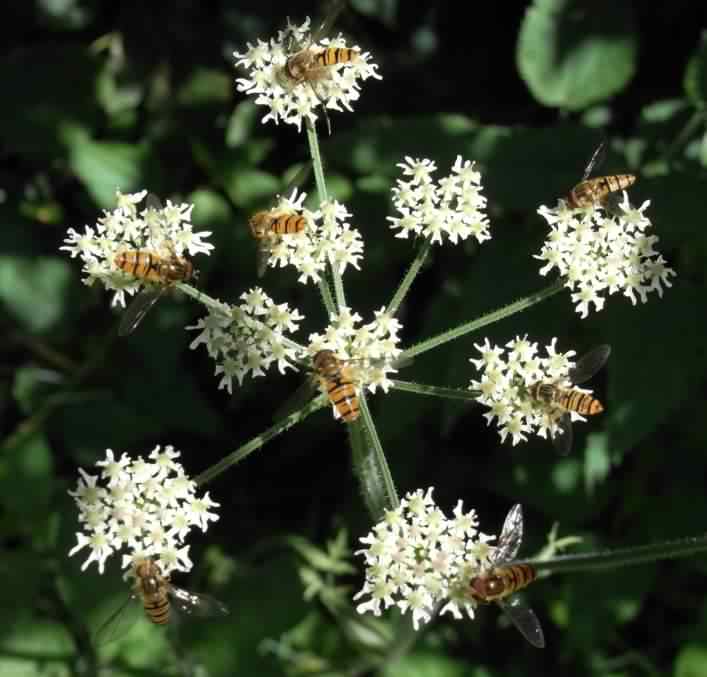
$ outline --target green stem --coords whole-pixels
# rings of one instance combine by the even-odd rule
[[[376,469],[379,472],[382,479],[385,491],[385,509],[396,509],[399,505],[399,500],[385,454],[366,400],[365,394],[362,392],[359,398],[362,422],[365,432],[368,436],[373,448],[373,457]],[[383,515],[374,516],[377,520]]]
[[[619,549],[597,553],[559,556],[551,559],[543,560],[530,560],[524,561],[539,571],[547,571],[553,573],[558,573],[582,571],[595,571],[655,562],[657,560],[691,556],[703,552],[707,552],[707,534],[659,543]]]
[[[315,398],[304,407],[281,420],[265,431],[237,449],[212,466],[208,468],[195,478],[195,482],[199,486],[206,484],[235,464],[243,460],[252,453],[274,438],[305,418],[326,404],[328,400],[323,395]]]
[[[397,359],[402,360],[414,357],[467,334],[519,312],[523,311],[561,291],[564,287],[564,279],[562,278],[543,289],[491,313],[419,343],[404,351]]]
[[[442,387],[392,379],[393,388],[399,390],[412,393],[451,399],[472,400],[476,400],[482,391]]]
[[[317,190],[320,204],[329,201],[328,192],[323,169],[323,165],[318,142],[318,138],[314,124],[309,119],[305,119],[305,123]],[[341,275],[331,263],[327,266],[331,272],[336,300],[336,304],[339,310],[346,306],[346,302]],[[322,289],[322,294],[328,314],[331,316],[336,313],[336,309],[332,306],[326,305],[328,300]],[[322,278],[320,281],[320,291],[323,285],[326,285],[326,281]]]
[[[667,148],[662,155],[665,162],[669,163],[673,156],[678,150],[689,138],[697,127],[705,121],[705,112],[700,110],[693,113],[693,114],[680,132]]]
[[[424,263],[432,245],[431,240],[428,238],[423,240],[422,244],[418,249],[412,262],[386,310],[386,314],[392,317],[396,314],[400,306],[411,286],[416,276]]]

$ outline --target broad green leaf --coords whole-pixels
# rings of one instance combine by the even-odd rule
[[[197,68],[191,73],[190,77],[182,86],[177,94],[177,99],[180,104],[190,106],[198,107],[210,104],[222,104],[229,99],[234,86],[232,78],[224,71],[202,68]]]
[[[682,647],[676,658],[674,672],[674,677],[703,677],[707,672],[707,644],[697,644],[691,643]]]
[[[80,177],[95,200],[102,207],[114,206],[116,190],[126,193],[141,188],[140,181],[143,174],[142,167],[147,157],[147,147],[116,142],[101,142],[95,141],[79,133],[71,133],[66,135],[70,142],[70,154],[69,163],[74,172]]]
[[[50,393],[55,392],[57,386],[64,382],[64,376],[57,371],[33,366],[23,366],[16,371],[13,383],[13,397],[25,415],[31,413]]]
[[[571,0],[535,0],[527,11],[521,27],[516,56],[518,69],[534,97],[544,105],[572,110],[579,110],[606,99],[622,90],[635,73],[638,46],[631,6],[627,3],[618,3],[607,0],[599,0],[589,3],[578,3]]]
[[[436,653],[417,651],[406,654],[401,659],[386,666],[381,673],[385,677],[490,677],[490,673],[481,667],[472,668],[469,664],[461,660],[447,656],[442,652]]]
[[[45,332],[58,323],[65,310],[66,293],[72,276],[70,262],[56,257],[36,257],[0,256],[0,299],[22,328],[32,332]]]

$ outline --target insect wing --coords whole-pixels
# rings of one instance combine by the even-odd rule
[[[228,615],[230,613],[226,605],[215,599],[207,595],[194,593],[172,585],[170,585],[169,593],[173,607],[179,614],[190,617],[203,618],[222,616]]]
[[[119,336],[126,336],[132,333],[142,321],[145,316],[166,291],[168,287],[164,286],[159,289],[146,289],[137,294],[128,306],[122,316],[118,330]]]
[[[267,234],[257,241],[256,256],[257,274],[258,278],[262,278],[266,271],[271,249],[270,246],[271,234]]]
[[[144,608],[139,598],[135,595],[131,593],[125,601],[121,603],[99,627],[93,635],[93,642],[96,647],[100,647],[117,640],[126,635],[140,617],[144,615]]]
[[[538,648],[544,648],[545,644],[544,635],[539,621],[533,610],[522,604],[520,598],[513,594],[510,598],[503,600],[497,600],[497,602],[507,616],[527,641],[534,646]]]
[[[587,180],[594,169],[600,167],[603,163],[606,157],[607,148],[607,144],[606,140],[603,140],[594,152],[585,170],[582,181]]]
[[[315,43],[322,37],[328,35],[340,13],[346,6],[348,0],[332,0],[325,16],[322,22],[317,29],[314,30],[311,35],[311,43]]]
[[[604,344],[594,348],[579,359],[575,367],[570,371],[569,378],[574,384],[580,384],[588,380],[602,368],[608,359],[611,349],[609,345]]]
[[[509,511],[505,519],[500,537],[499,536],[498,544],[491,556],[491,562],[493,566],[514,559],[522,541],[523,531],[522,505],[516,503]]]
[[[287,399],[283,405],[276,410],[273,416],[273,420],[279,420],[288,416],[302,407],[311,399],[317,390],[317,382],[312,378],[307,378],[303,383],[298,386],[297,390]]]
[[[145,204],[148,209],[159,210],[163,210],[163,203],[159,197],[152,193],[148,193]]]
[[[552,434],[552,442],[554,447],[560,454],[565,455],[571,451],[573,439],[573,431],[570,413],[565,411],[557,421],[556,424],[559,429],[556,433]]]

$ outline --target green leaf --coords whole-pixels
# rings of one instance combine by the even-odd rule
[[[223,71],[203,68],[197,68],[191,73],[190,77],[183,85],[177,94],[179,104],[198,107],[215,103],[220,104],[226,102],[230,97],[233,86],[232,78]]]
[[[305,539],[297,536],[290,536],[287,540],[289,544],[305,561],[318,570],[335,574],[341,574],[354,573],[356,569],[346,562],[335,559],[326,552]]]
[[[606,99],[622,90],[632,77],[636,69],[637,45],[633,14],[629,4],[603,0],[582,4],[567,0],[535,0],[524,17],[518,41],[516,58],[519,71],[534,97],[544,105],[573,110],[579,110]]]
[[[489,677],[489,673],[484,668],[473,668],[467,663],[455,658],[451,658],[443,653],[434,653],[417,651],[409,653],[400,659],[386,666],[381,673],[385,677]]]
[[[59,322],[64,313],[67,289],[72,275],[70,263],[57,257],[37,257],[29,258],[14,256],[0,256],[0,298],[22,328],[32,332],[45,332]]]
[[[699,44],[695,52],[691,57],[688,63],[684,76],[683,85],[687,95],[694,105],[699,108],[703,108],[707,102],[707,31],[703,31]]]
[[[14,398],[25,415],[30,414],[48,395],[56,390],[56,386],[64,381],[63,375],[57,371],[31,366],[26,366],[18,369],[15,373],[12,392]]]
[[[707,672],[707,645],[703,644],[688,644],[681,649],[675,661],[674,677],[703,677]]]
[[[70,150],[69,164],[73,170],[82,180],[93,197],[100,206],[106,208],[114,205],[116,189],[124,193],[141,188],[140,181],[143,174],[142,168],[147,156],[147,148],[143,146],[113,142],[98,142],[89,138],[84,134],[73,130],[65,136],[69,142]]]

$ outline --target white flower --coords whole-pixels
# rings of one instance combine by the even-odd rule
[[[77,489],[69,492],[79,509],[79,520],[84,530],[77,533],[77,545],[69,552],[70,556],[87,546],[91,552],[81,568],[85,570],[92,561],[97,562],[99,573],[103,573],[107,557],[123,549],[123,567],[132,566],[136,561],[148,557],[156,561],[165,576],[173,570],[187,571],[192,567],[184,541],[196,525],[204,532],[210,523],[218,519],[218,515],[209,509],[219,506],[210,499],[208,493],[201,497],[196,496],[196,484],[188,479],[181,464],[176,460],[181,454],[170,445],[162,449],[158,445],[149,456],[153,462],[140,458],[132,460],[124,452],[116,462],[112,450],[107,450],[105,459],[97,462],[96,466],[102,469],[98,476],[91,476],[81,469]]]
[[[318,119],[314,109],[321,105],[334,110],[352,110],[352,103],[360,97],[360,81],[372,78],[381,79],[368,52],[362,53],[357,46],[349,48],[341,35],[331,39],[325,38],[312,44],[308,19],[299,26],[290,24],[267,42],[259,40],[256,45],[247,44],[248,49],[242,53],[234,52],[237,66],[245,70],[244,76],[237,79],[237,90],[255,96],[255,102],[271,109],[263,118],[263,122],[271,119],[277,124],[281,119],[286,123],[296,125],[299,132],[304,117],[314,122]],[[317,57],[330,48],[343,50],[336,64],[325,66],[317,63]]]
[[[125,306],[125,294],[133,295],[145,286],[145,282],[119,269],[115,258],[122,252],[141,249],[168,258],[203,253],[208,255],[214,246],[202,240],[212,234],[206,230],[194,234],[190,221],[193,205],[184,203],[176,205],[167,200],[166,206],[159,209],[149,206],[139,210],[137,205],[148,195],[146,190],[138,193],[128,194],[116,193],[117,207],[111,211],[105,211],[94,227],[86,226],[83,235],[70,227],[65,243],[60,249],[68,251],[72,258],[79,256],[83,262],[84,284],[91,286],[95,281],[100,281],[106,289],[114,291],[113,305]]]
[[[575,351],[557,353],[555,347],[556,338],[545,349],[548,357],[537,357],[538,344],[528,341],[526,337],[518,337],[507,344],[507,355],[502,347],[490,346],[487,338],[483,345],[474,345],[481,354],[481,359],[469,359],[481,373],[480,380],[472,380],[469,389],[481,391],[476,400],[490,408],[484,417],[489,425],[495,420],[502,442],[509,436],[514,446],[521,441],[526,441],[529,434],[535,434],[544,438],[566,434],[558,422],[566,414],[566,410],[553,403],[544,402],[531,395],[531,387],[539,383],[546,383],[558,388],[571,388],[576,391],[591,394],[592,390],[580,388],[569,379],[574,364]],[[572,410],[569,414],[571,419],[584,421],[587,419]]]
[[[402,326],[398,320],[386,314],[384,307],[375,312],[375,319],[367,324],[359,327],[362,317],[344,306],[340,313],[332,317],[330,325],[320,334],[315,332],[309,336],[308,354],[312,357],[322,350],[332,350],[340,360],[345,361],[355,387],[359,389],[364,386],[374,394],[379,386],[386,394],[392,385],[389,376],[397,372],[395,362],[402,351],[398,346],[400,339],[398,333]]]
[[[473,163],[457,156],[450,175],[441,179],[435,186],[431,173],[437,170],[435,164],[429,159],[418,160],[408,157],[398,165],[409,180],[398,179],[396,187],[392,189],[394,206],[400,217],[388,217],[392,229],[398,229],[397,238],[408,238],[411,233],[429,238],[434,242],[441,243],[446,240],[454,244],[471,236],[480,243],[490,238],[488,218],[483,211],[486,206],[486,199],[481,193],[481,174],[473,168]]]
[[[321,204],[319,210],[313,212],[301,207],[307,193],[301,193],[298,198],[296,189],[289,198],[281,197],[278,204],[270,210],[273,215],[284,213],[297,213],[303,215],[306,221],[305,229],[297,233],[278,235],[268,233],[266,244],[267,264],[272,267],[291,265],[300,272],[299,281],[304,284],[310,281],[318,282],[328,263],[342,275],[349,265],[359,269],[359,261],[363,254],[363,242],[360,232],[347,221],[352,216],[343,205],[334,200]]]
[[[189,345],[193,349],[204,343],[209,354],[216,362],[215,374],[222,377],[218,387],[232,392],[234,377],[240,386],[247,375],[262,376],[271,365],[276,364],[280,373],[284,373],[286,368],[294,368],[293,364],[302,348],[288,339],[286,334],[297,330],[303,317],[297,309],[290,309],[288,304],[277,304],[258,286],[241,295],[242,304],[238,306],[221,305],[215,308],[210,306],[208,315],[187,329],[201,332]]]
[[[463,593],[472,577],[480,574],[489,563],[488,558],[491,548],[484,545],[495,537],[478,533],[478,520],[474,509],[464,512],[461,501],[457,505],[452,519],[445,516],[432,498],[433,488],[408,493],[396,510],[389,511],[367,536],[360,539],[366,547],[356,552],[365,558],[365,584],[353,599],[367,598],[356,607],[359,613],[371,612],[379,616],[383,610],[396,605],[403,613],[410,612],[415,629],[431,620],[437,608],[446,603],[443,608],[460,618],[462,609],[473,619],[474,600]]]
[[[562,199],[554,210],[542,205],[537,211],[550,225],[549,235],[539,254],[533,257],[546,262],[539,272],[544,276],[555,268],[565,279],[565,285],[573,292],[571,298],[581,318],[586,318],[591,310],[599,311],[603,308],[606,296],[621,291],[636,305],[636,294],[644,304],[649,292],[655,290],[661,298],[664,286],[671,287],[670,278],[677,274],[665,265],[665,261],[653,247],[659,238],[644,234],[652,225],[644,213],[651,202],[646,201],[638,208],[632,207],[625,191],[617,209],[609,211],[600,204],[587,208],[569,209]]]

